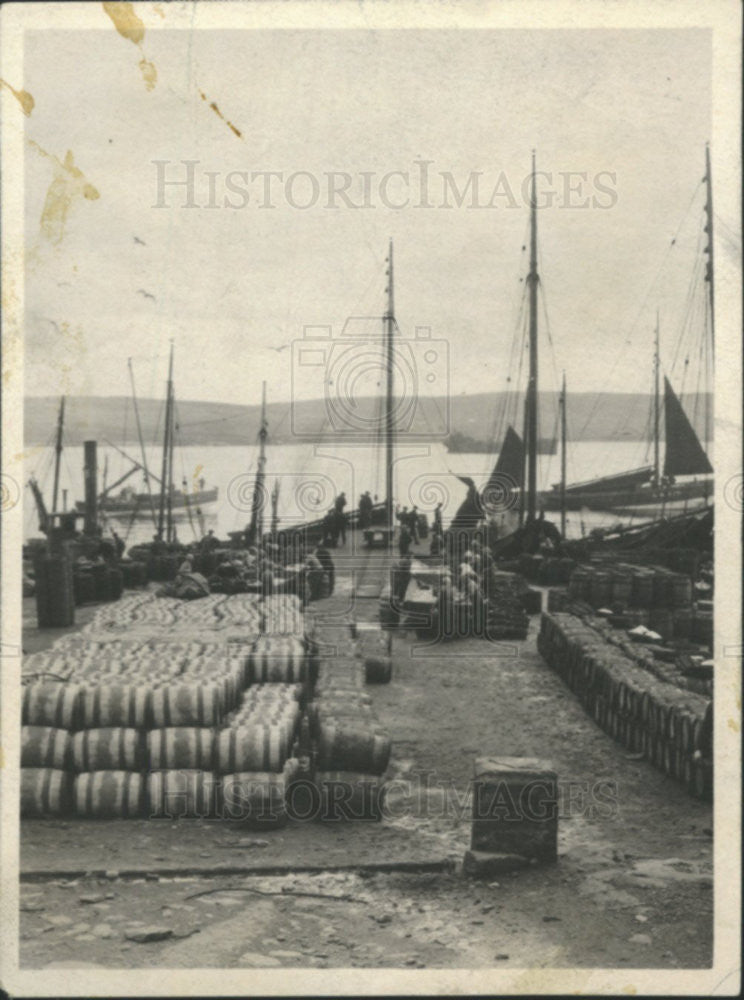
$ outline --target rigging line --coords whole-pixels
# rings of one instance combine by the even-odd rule
[[[638,310],[626,336],[622,341],[622,346],[619,350],[608,372],[605,384],[609,381],[622,357],[627,353],[627,347],[650,297],[655,288],[663,269],[672,250],[676,247],[677,239],[688,216],[693,203],[704,180],[700,180],[695,187],[689,202],[683,214],[674,236],[667,247],[659,266],[642,300]],[[602,392],[600,390],[595,397],[595,401],[587,417],[581,432],[583,434],[594,415],[599,404]]]

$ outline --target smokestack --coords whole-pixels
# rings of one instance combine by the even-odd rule
[[[97,441],[84,441],[84,468],[85,502],[84,534],[89,535],[95,535],[97,527]]]

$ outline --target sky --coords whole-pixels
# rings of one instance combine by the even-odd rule
[[[654,312],[661,311],[662,353],[669,368],[678,338],[702,223],[704,155],[711,128],[711,36],[704,30],[168,31],[166,7],[137,7],[146,32],[137,42],[120,34],[101,6],[95,31],[35,30],[26,34],[23,86],[35,101],[25,125],[25,389],[29,395],[126,395],[130,390],[127,360],[131,356],[139,395],[162,395],[170,340],[175,344],[175,381],[178,398],[255,404],[265,378],[270,400],[320,396],[317,370],[300,365],[303,331],[341,340],[346,317],[384,314],[387,240],[394,239],[395,313],[403,339],[414,340],[417,327],[429,330],[437,356],[422,392],[466,393],[505,389],[527,266],[528,179],[532,148],[537,155],[540,273],[545,309],[540,315],[540,389],[554,389],[562,369],[575,391],[649,391]],[[188,208],[189,186],[163,185],[162,180],[184,180],[193,168]],[[424,370],[421,343],[411,354]]]

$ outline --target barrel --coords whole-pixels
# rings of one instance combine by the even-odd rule
[[[61,769],[41,767],[22,767],[20,773],[20,813],[23,818],[64,815],[70,811],[72,800],[72,775]]]
[[[673,574],[671,582],[671,603],[676,607],[680,607],[689,606],[692,601],[692,582],[689,576],[681,574]]]
[[[275,636],[261,636],[253,645],[248,656],[248,681],[255,683],[290,683],[304,681],[306,674],[306,650],[303,641],[297,637]]]
[[[281,772],[288,755],[292,736],[289,727],[269,723],[226,729],[219,731],[216,738],[216,770],[222,774],[246,772]]]
[[[319,794],[319,804],[318,819],[325,822],[333,822],[355,820],[370,820],[379,821],[382,817],[385,794],[385,786],[381,778],[376,775],[346,771],[316,772],[315,781]]]
[[[26,686],[23,691],[22,722],[26,725],[55,727],[70,730],[79,728],[81,720],[81,705],[82,689],[80,685],[61,683],[51,683],[41,682]]]
[[[142,775],[132,771],[115,769],[79,773],[74,779],[74,790],[75,810],[78,816],[89,818],[127,818],[143,816],[145,812],[144,783]]]
[[[200,727],[171,727],[151,730],[147,735],[147,747],[149,768],[154,770],[167,769],[191,769],[212,771],[213,766],[215,734],[213,729]]]
[[[382,774],[388,765],[391,751],[391,741],[389,735],[380,728],[339,719],[321,724],[318,746],[317,766],[319,770],[333,771],[338,770]]]
[[[163,687],[152,692],[151,709],[151,720],[154,728],[205,726],[214,726],[220,723],[222,715],[222,704],[220,688],[215,685],[193,684]]]
[[[107,580],[106,584],[107,596],[106,600],[115,601],[121,598],[123,590],[123,574],[120,568],[114,567],[108,567],[106,576]]]
[[[43,726],[22,726],[21,753],[21,768],[51,768],[63,770],[69,769],[72,747],[70,733],[65,729]]]
[[[632,573],[632,601],[635,606],[642,608],[648,608],[653,602],[654,593],[653,580],[653,576],[650,572],[642,570],[637,570]]]
[[[35,559],[35,592],[37,612],[37,621],[40,628],[53,627],[66,627],[75,623],[75,599],[72,566],[67,553],[51,555],[41,554]]]
[[[620,603],[624,607],[630,603],[632,595],[632,579],[629,575],[617,573],[612,575],[611,590],[612,601]]]
[[[97,686],[85,687],[82,694],[82,728],[120,727],[129,728],[148,728],[150,721],[150,704],[153,692],[147,687],[123,684],[108,684]]]
[[[216,815],[217,805],[215,776],[211,771],[181,769],[153,771],[147,775],[147,788],[148,814],[150,818],[208,818]]]
[[[282,773],[260,772],[242,772],[227,774],[221,780],[220,816],[224,819],[240,820],[256,826],[274,827],[283,825],[287,819],[286,794],[293,767],[285,767]]]
[[[142,770],[146,765],[144,733],[139,729],[119,727],[106,727],[81,730],[72,737],[72,751],[73,769],[78,772]]]
[[[368,684],[385,684],[390,682],[392,675],[392,659],[388,656],[379,655],[381,656],[366,656],[364,659],[365,681]]]

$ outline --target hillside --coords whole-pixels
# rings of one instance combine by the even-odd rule
[[[576,393],[568,397],[569,438],[576,441],[595,440],[616,441],[644,440],[648,435],[650,399],[646,394],[620,393]],[[452,398],[448,417],[445,397],[422,398],[410,418],[410,430],[422,439],[439,440],[446,436],[442,429],[485,443],[491,443],[495,416],[508,404],[510,413],[516,411],[514,394],[488,393]],[[242,445],[255,442],[260,420],[260,406],[183,400],[176,403],[180,442],[185,445]],[[75,445],[87,439],[108,440],[119,445],[137,441],[133,407],[129,397],[70,397],[66,400],[65,443]],[[274,443],[331,440],[336,436],[328,419],[324,400],[313,400],[291,405],[287,402],[270,403],[267,408],[270,437]],[[57,397],[26,397],[24,407],[24,439],[26,447],[43,445],[53,438],[59,405]],[[145,442],[154,442],[162,434],[163,400],[139,399],[138,404]],[[552,439],[557,423],[557,394],[539,393],[540,437]],[[681,400],[700,435],[704,425],[703,396],[685,395]],[[708,396],[709,423],[712,427],[712,406]],[[516,417],[516,430],[521,430],[521,416]],[[370,401],[370,414],[376,404]]]

